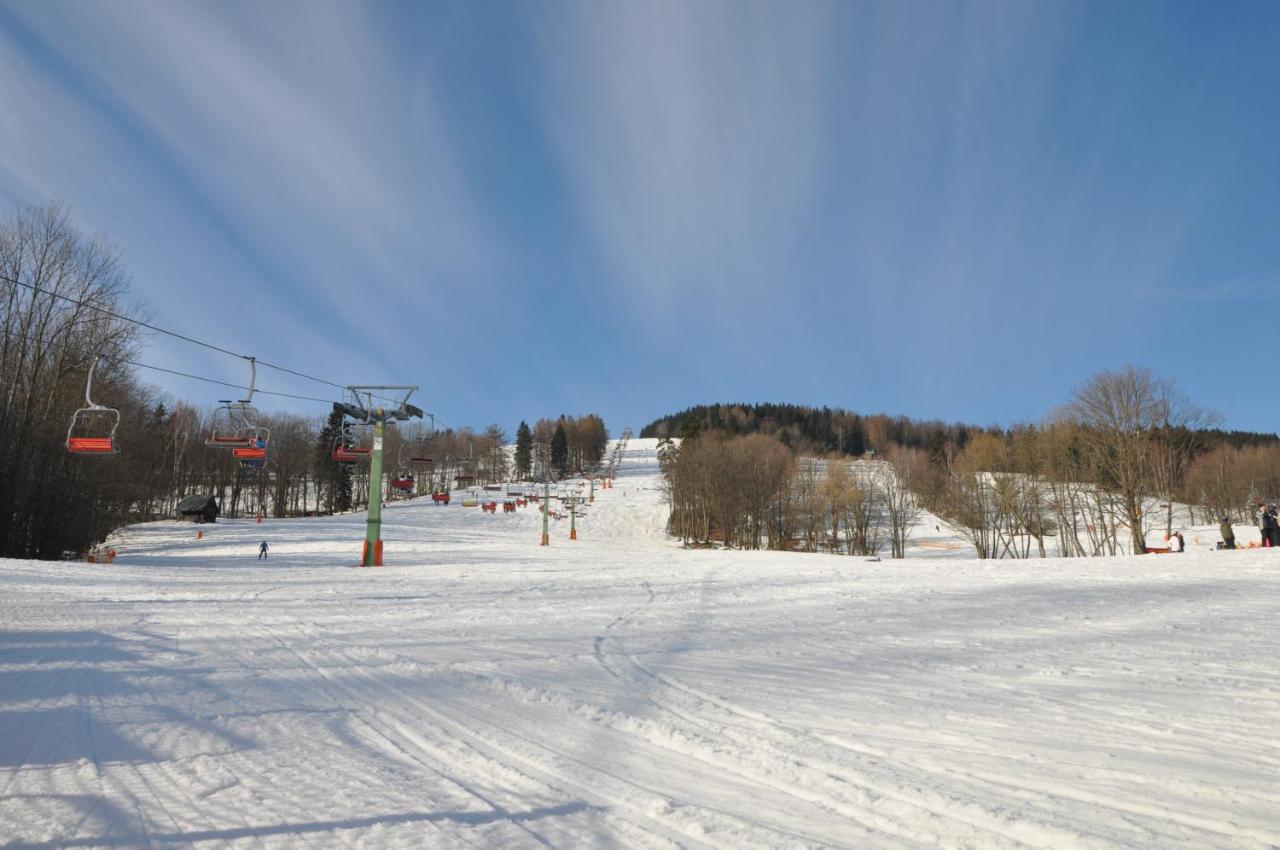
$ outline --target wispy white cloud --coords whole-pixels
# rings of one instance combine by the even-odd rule
[[[1231,62],[1186,63],[1195,16],[1155,29],[1142,11],[1017,2],[698,2],[397,5],[330,2],[13,2],[0,5],[0,201],[66,198],[83,223],[116,239],[157,317],[259,355],[364,380],[413,374],[462,407],[522,411],[624,396],[631,411],[724,397],[789,398],[940,414],[1011,405],[1003,388],[974,389],[975,374],[1041,387],[1044,373],[1114,364],[1144,345],[1141,332],[1116,333],[1117,322],[1079,321],[1080,305],[1127,301],[1136,293],[1193,301],[1274,298],[1268,280],[1194,287],[1193,282],[1275,267],[1264,226],[1276,202],[1253,100],[1263,101],[1274,58],[1264,35],[1229,23]],[[571,369],[546,368],[537,382],[523,381],[493,349],[531,328],[534,340],[555,336]],[[181,369],[185,352],[175,346],[162,353]],[[1029,396],[1025,416],[1045,407]]]
[[[1203,213],[1205,184],[1179,162],[1179,150],[1149,149],[1150,158],[1170,157],[1163,168],[1120,170],[1132,154],[1132,110],[1146,94],[1132,83],[1125,54],[1107,55],[1093,65],[1079,62],[1080,19],[1068,5],[1004,3],[938,4],[905,2],[845,4],[687,3],[539,5],[536,22],[544,71],[540,105],[562,169],[608,275],[647,323],[689,330],[674,360],[720,393],[728,380],[774,395],[829,395],[832,376],[814,365],[838,344],[865,362],[906,344],[911,355],[886,358],[853,382],[861,394],[906,385],[922,403],[956,394],[975,366],[992,369],[1000,357],[988,342],[997,336],[1024,351],[1041,351],[1041,334],[1074,298],[1108,298],[1165,280],[1180,261],[1179,249]],[[1090,344],[1109,330],[1092,325],[1079,331]],[[1177,181],[1153,179],[1164,170],[1181,174]],[[1044,369],[1038,358],[1026,359],[1026,370]],[[761,345],[776,334],[786,345]]]
[[[1267,276],[1259,278],[1252,278],[1210,282],[1194,287],[1159,286],[1146,288],[1135,293],[1135,297],[1140,300],[1176,302],[1182,304],[1201,304],[1268,301],[1280,300],[1280,276]]]
[[[715,299],[737,291],[745,298],[783,272],[778,263],[806,225],[825,155],[826,80],[834,52],[823,6],[797,3],[784,15],[771,14],[768,4],[660,2],[652,4],[584,4],[543,7],[537,23],[546,73],[541,107],[562,167],[608,271],[630,293],[660,309],[676,297],[703,294]]]
[[[388,326],[404,329],[406,314],[448,322],[449,300],[439,288],[491,272],[501,249],[467,183],[452,136],[425,76],[397,73],[380,32],[364,6],[347,4],[221,4],[124,2],[108,4],[14,5],[7,11],[42,41],[52,61],[24,61],[15,33],[8,34],[0,85],[7,193],[31,201],[57,194],[72,202],[74,213],[117,240],[137,273],[137,291],[163,315],[195,321],[242,350],[329,353],[337,371],[389,376]],[[204,302],[198,311],[182,308],[194,296]]]

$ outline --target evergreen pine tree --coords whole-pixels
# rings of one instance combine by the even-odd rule
[[[664,437],[659,439],[657,446],[657,456],[660,467],[663,473],[669,476],[674,467],[678,454],[678,449],[671,437]]]
[[[334,410],[328,418],[318,437],[316,448],[316,461],[317,477],[325,489],[330,513],[351,510],[352,488],[350,471],[346,465],[333,460],[332,454],[335,443],[341,435],[344,416],[340,411]]]
[[[353,500],[351,472],[347,464],[334,464],[337,468],[335,476],[335,484],[333,492],[333,511],[344,512],[351,510]]]
[[[522,420],[519,425],[516,434],[514,458],[517,478],[522,480],[529,478],[531,472],[533,443],[531,430],[526,422]]]
[[[682,423],[679,436],[680,436],[682,443],[688,441],[695,439],[700,434],[703,429],[703,424],[700,417],[693,415],[688,415]]]
[[[569,453],[567,433],[565,429],[563,419],[557,423],[551,444],[551,464],[552,468],[558,476],[563,477],[567,474],[569,463]]]

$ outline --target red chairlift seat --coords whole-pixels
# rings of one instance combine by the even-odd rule
[[[112,437],[68,437],[67,442],[67,449],[74,454],[115,454],[117,450]]]
[[[115,442],[115,433],[119,423],[119,414],[117,410],[94,405],[96,406],[75,410],[66,438],[66,447],[70,453],[82,455],[108,455],[118,453],[118,448]]]
[[[412,490],[414,486],[414,478],[411,476],[393,477],[391,483],[393,487],[399,490],[408,491]]]
[[[371,457],[372,449],[368,447],[348,447],[340,444],[335,446],[332,455],[333,460],[344,463],[365,462],[370,461]]]
[[[244,437],[249,441],[248,445],[232,447],[232,457],[241,462],[242,466],[249,468],[259,468],[265,465],[270,434],[269,429],[262,427],[248,427],[240,430],[240,435]]]
[[[218,448],[235,448],[251,446],[254,442],[254,437],[239,434],[220,434],[214,433],[206,441],[207,446]]]

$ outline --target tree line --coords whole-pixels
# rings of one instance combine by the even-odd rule
[[[640,436],[651,438],[686,437],[707,430],[733,436],[760,434],[772,437],[798,454],[821,456],[834,453],[857,457],[870,453],[883,453],[894,447],[920,448],[935,453],[947,444],[964,445],[972,434],[993,430],[965,424],[913,420],[907,417],[882,414],[864,415],[837,408],[765,403],[698,405],[653,421],[641,430]]]
[[[1093,376],[1040,425],[985,429],[929,424],[885,430],[883,419],[862,418],[863,434],[876,433],[876,454],[796,451],[797,441],[759,433],[737,434],[752,421],[750,411],[732,405],[679,419],[682,438],[661,437],[659,454],[671,507],[670,531],[688,544],[823,551],[903,557],[908,539],[925,509],[946,521],[982,558],[1105,555],[1143,551],[1147,533],[1162,525],[1166,535],[1173,531],[1175,503],[1186,503],[1201,522],[1250,521],[1258,505],[1280,497],[1280,443],[1273,436],[1219,430],[1216,416],[1194,405],[1172,383],[1143,368],[1129,367]],[[817,413],[810,423],[853,421],[796,406],[787,411]]]
[[[89,367],[97,361],[98,393],[113,400],[125,418],[120,429],[122,439],[131,440],[154,427],[154,396],[132,382],[124,362],[136,355],[140,343],[135,326],[112,317],[105,311],[127,316],[129,308],[122,300],[128,280],[116,252],[102,240],[84,238],[70,225],[66,210],[55,204],[42,209],[22,209],[0,225],[0,461],[0,554],[57,555],[68,541],[98,539],[137,504],[147,502],[156,468],[142,458],[124,458],[114,469],[69,457],[63,444],[72,411],[83,405]]]
[[[776,438],[759,434],[729,436],[713,430],[680,439],[661,438],[658,455],[670,508],[669,531],[691,547],[718,543],[742,549],[771,549],[876,556],[887,546],[892,557],[902,557],[921,509],[910,486],[909,468],[898,471],[882,460],[856,460],[836,454],[824,458],[798,455]]]
[[[514,475],[520,480],[537,481],[557,480],[572,474],[588,474],[594,471],[603,460],[609,437],[604,420],[596,414],[587,414],[580,417],[560,416],[557,420],[539,419],[531,429],[523,420],[517,428],[513,457]]]
[[[1223,519],[1250,520],[1253,507],[1280,494],[1280,446],[1274,441],[1229,441],[1216,426],[1218,416],[1196,405],[1170,382],[1143,368],[1129,367],[1098,373],[1076,388],[1068,402],[1038,427],[1022,426],[999,435],[980,435],[960,450],[950,446],[943,463],[925,465],[914,486],[920,503],[958,528],[981,557],[1046,557],[1049,539],[1055,539],[1057,554],[1068,556],[1105,555],[1144,551],[1147,533],[1162,530],[1166,540],[1175,529],[1175,506],[1182,502],[1202,524]]]
[[[253,412],[253,424],[269,430],[268,461],[261,469],[244,466],[225,449],[207,446],[216,410],[175,401],[137,378],[135,362],[143,343],[134,308],[126,300],[128,278],[116,250],[100,238],[79,233],[62,204],[19,208],[0,227],[0,556],[54,558],[86,550],[123,524],[172,517],[177,503],[188,494],[214,494],[223,517],[288,516],[358,510],[368,505],[369,464],[338,463],[333,457],[334,445],[350,437],[339,413]],[[395,499],[508,480],[516,471],[503,427],[432,429],[416,421],[388,427],[384,445],[383,497]],[[602,418],[592,415],[538,420],[530,433],[529,461],[518,475],[564,474],[599,462],[608,436]],[[121,413],[115,439],[120,451],[109,456],[73,456],[65,442],[73,412],[84,405],[88,373],[94,364],[93,400]]]
[[[934,420],[916,420],[902,415],[862,414],[838,408],[783,404],[746,404],[729,403],[697,406],[654,420],[641,430],[640,436],[659,439],[684,437],[708,430],[731,436],[758,434],[773,437],[800,455],[822,456],[836,454],[860,457],[869,454],[885,455],[892,449],[918,449],[925,452],[936,462],[945,461],[945,453],[962,450],[972,438],[980,434],[1007,438],[1013,429]],[[1225,446],[1241,449],[1260,447],[1280,448],[1280,437],[1276,434],[1221,429],[1212,424],[1199,429],[1198,437],[1206,448]]]

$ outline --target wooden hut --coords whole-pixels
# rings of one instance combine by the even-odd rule
[[[195,494],[184,497],[178,504],[176,508],[176,516],[179,521],[192,521],[198,523],[215,523],[219,512],[218,503],[213,494]]]

